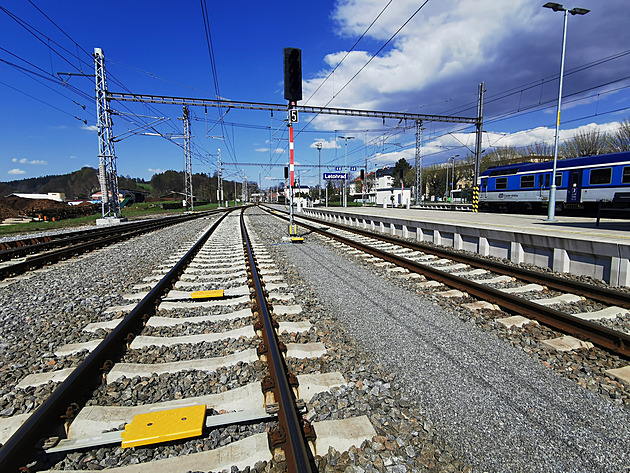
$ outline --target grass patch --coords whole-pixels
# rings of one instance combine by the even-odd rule
[[[97,214],[70,219],[59,220],[54,222],[50,221],[35,221],[26,223],[0,226],[0,236],[9,236],[61,229],[66,229],[83,226],[96,225],[95,222],[101,216],[100,212]],[[173,209],[162,209],[159,202],[145,202],[133,204],[122,209],[122,216],[131,219],[137,219],[152,216],[175,214],[184,212],[185,208]],[[215,203],[205,205],[196,207],[194,211],[202,211],[216,209],[218,205]]]

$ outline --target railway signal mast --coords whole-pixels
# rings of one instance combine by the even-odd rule
[[[290,209],[290,215],[289,234],[296,234],[293,219],[293,198],[294,176],[294,144],[293,123],[298,121],[298,112],[295,108],[297,101],[302,100],[302,82],[301,59],[301,50],[296,48],[283,48],[284,62],[284,98],[289,101],[288,105],[289,115],[288,119],[289,135],[289,152],[290,158],[289,167],[290,177],[289,181]]]

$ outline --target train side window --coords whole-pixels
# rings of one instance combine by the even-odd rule
[[[549,188],[550,186],[550,181],[551,175],[549,174],[545,174],[544,178],[545,184],[544,182],[544,187]]]
[[[592,169],[590,172],[589,185],[602,185],[611,183],[612,168],[602,168],[598,169]]]
[[[562,173],[557,171],[555,179],[555,183],[556,187],[561,187],[562,183]]]
[[[625,184],[626,184],[630,183],[630,166],[627,166],[623,167],[622,179],[622,183]]]
[[[539,174],[538,177],[538,187],[543,187],[543,185],[544,179],[543,174]]]
[[[502,190],[507,189],[507,177],[502,177],[504,178],[496,178],[495,184],[495,188],[498,190]]]
[[[481,182],[481,188],[485,190],[486,188],[487,190],[487,183],[488,179],[486,178],[487,179],[482,179]]]
[[[535,176],[533,175],[527,175],[525,176],[521,176],[521,188],[534,188],[535,186]]]

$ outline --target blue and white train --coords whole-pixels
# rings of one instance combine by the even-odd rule
[[[590,213],[596,210],[600,201],[611,201],[622,193],[630,193],[630,152],[615,153],[558,160],[556,171],[556,211],[575,209],[581,209]],[[537,163],[527,162],[489,168],[480,174],[479,210],[500,211],[541,211],[548,208],[553,161]]]

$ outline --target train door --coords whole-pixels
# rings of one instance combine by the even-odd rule
[[[573,203],[577,204],[581,202],[581,192],[582,170],[569,170],[569,180],[567,188],[567,192],[566,203]]]

